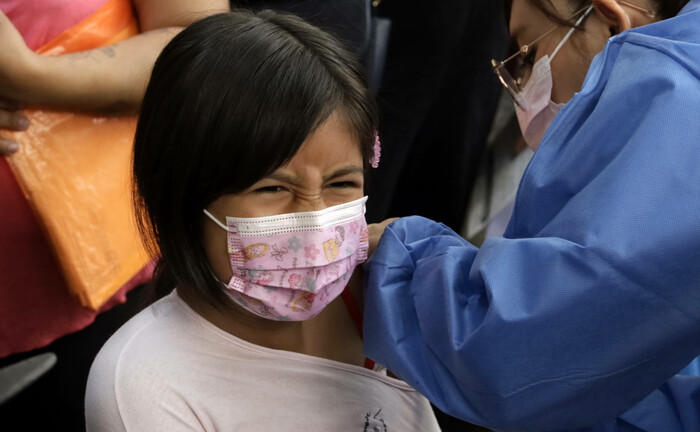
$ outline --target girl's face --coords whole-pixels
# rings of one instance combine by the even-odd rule
[[[259,217],[298,212],[316,211],[362,198],[364,191],[363,159],[359,141],[344,123],[342,117],[335,113],[306,139],[299,150],[288,163],[267,177],[263,178],[241,193],[221,196],[206,209],[222,222],[227,217]],[[227,248],[227,233],[208,218],[204,218],[203,236],[207,256],[217,278],[221,281],[228,281],[232,275]]]
[[[603,50],[608,39],[614,35],[630,28],[645,25],[655,21],[645,13],[615,0],[593,0],[595,10],[584,21],[582,30],[577,30],[563,46],[551,62],[551,68],[553,81],[552,100],[557,103],[566,103],[580,90],[593,58]],[[528,0],[513,0],[510,23],[510,34],[519,47],[531,43],[556,25]],[[551,55],[570,28],[561,26],[535,44],[523,65],[520,75],[524,77],[523,87],[534,64],[545,55]],[[567,0],[550,0],[560,17],[567,19],[575,14],[578,2]],[[636,6],[651,9],[649,2],[642,0],[626,0]]]

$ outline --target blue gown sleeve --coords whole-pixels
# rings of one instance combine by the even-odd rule
[[[364,332],[366,355],[382,364],[427,396],[438,408],[454,416],[499,430],[547,430],[586,427],[614,418],[660,387],[698,353],[700,301],[689,302],[680,294],[661,297],[633,281],[619,281],[622,286],[617,292],[599,284],[598,275],[616,273],[615,265],[583,247],[561,238],[511,239],[501,238],[487,239],[480,251],[443,225],[417,216],[394,221],[387,229],[367,267]],[[670,419],[681,423],[676,409],[688,410],[688,421],[699,427],[698,377],[679,377],[685,387],[659,390],[630,415],[636,419],[650,408],[666,408]],[[625,428],[626,420],[620,419],[597,430],[613,431],[638,430]],[[696,395],[692,399],[683,398],[685,408],[673,401],[673,390]],[[651,430],[697,430],[668,428]]]

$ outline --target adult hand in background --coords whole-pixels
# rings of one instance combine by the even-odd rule
[[[400,218],[390,218],[378,223],[370,224],[368,225],[369,239],[369,253],[370,258],[377,246],[381,237],[384,232],[385,228],[391,223]]]
[[[29,125],[29,119],[17,110],[22,108],[20,104],[4,101],[0,99],[0,156],[7,156],[17,151],[19,147],[17,143],[2,133],[2,129],[17,131],[22,131],[27,129]]]
[[[24,106],[37,106],[77,111],[86,111],[111,114],[136,112],[143,96],[155,60],[167,43],[184,27],[206,16],[230,10],[227,0],[132,0],[141,33],[112,45],[85,51],[55,56],[38,55],[28,48],[21,35],[6,15],[0,11],[0,118],[0,155],[8,155],[17,150],[17,143],[8,139],[2,130],[25,130],[29,125],[27,119],[18,110]]]
[[[2,47],[0,51],[0,98],[4,101],[19,101],[23,93],[30,84],[32,65],[38,55],[28,48],[21,35],[6,15],[0,10],[0,43]],[[2,126],[5,127],[4,121]]]
[[[0,12],[0,42],[2,46],[0,54],[0,155],[8,155],[13,153],[19,148],[15,141],[8,138],[6,134],[2,133],[2,129],[17,131],[27,130],[29,124],[28,119],[18,111],[22,108],[22,104],[11,101],[21,94],[22,88],[29,76],[29,65],[34,54],[27,46],[17,30],[4,13]]]

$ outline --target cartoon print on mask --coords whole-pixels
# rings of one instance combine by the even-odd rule
[[[256,243],[245,248],[243,252],[244,256],[244,262],[250,261],[256,258],[262,257],[266,254],[269,249],[269,245],[262,243]]]
[[[269,271],[259,266],[255,269],[248,269],[248,278],[252,283],[260,285],[265,287],[268,291],[276,288],[268,286],[274,279],[274,275]],[[246,286],[247,290],[251,287]]]
[[[339,252],[339,248],[342,244],[345,238],[345,229],[341,226],[337,226],[339,227],[335,227],[335,237],[324,242],[323,243],[324,252],[327,260],[329,263],[334,261],[337,257]]]
[[[329,263],[334,261],[338,254],[339,250],[335,239],[330,239],[323,243],[324,251],[326,258]]]
[[[297,312],[302,312],[310,309],[314,302],[316,298],[316,293],[305,292],[295,292],[287,305],[292,311]]]
[[[312,261],[316,259],[317,256],[320,252],[318,248],[317,248],[315,244],[311,244],[311,245],[304,247],[305,251],[305,256],[306,258],[310,258]]]
[[[360,242],[363,243],[368,242],[369,238],[368,230],[365,226],[361,231],[360,236]]]
[[[337,263],[333,265],[328,267],[327,270],[327,274],[337,280],[338,279],[340,278],[340,267]]]
[[[288,253],[288,249],[284,247],[278,248],[278,246],[273,244],[272,249],[271,256],[273,256],[277,261],[281,261],[284,259],[284,255]]]
[[[316,287],[316,279],[314,278],[308,277],[304,279],[303,286],[302,288],[310,292],[311,292],[315,291]]]
[[[292,251],[296,253],[298,250],[302,248],[301,240],[297,237],[295,236],[288,240],[288,246]]]
[[[288,281],[289,287],[293,289],[298,289],[301,284],[302,280],[303,280],[301,275],[295,273],[291,275],[290,274]]]
[[[265,304],[261,301],[256,299],[252,299],[250,300],[254,300],[254,304],[258,306],[262,315],[270,317],[275,317],[276,315],[275,311],[269,306]]]

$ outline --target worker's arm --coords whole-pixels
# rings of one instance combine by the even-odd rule
[[[390,224],[366,267],[364,335],[366,355],[389,369],[420,391],[442,410],[454,416],[498,430],[552,430],[597,425],[618,416],[658,388],[699,353],[700,304],[697,294],[700,282],[687,279],[688,301],[678,292],[659,297],[638,280],[626,280],[630,269],[618,262],[604,260],[596,251],[562,238],[487,239],[480,251],[443,225],[413,216]],[[700,377],[683,378],[684,392],[700,391]],[[676,418],[678,405],[657,391],[655,399],[664,399],[669,407],[666,414]],[[677,274],[664,289],[679,286]],[[699,403],[696,396],[684,404]],[[698,413],[699,405],[686,413]]]

